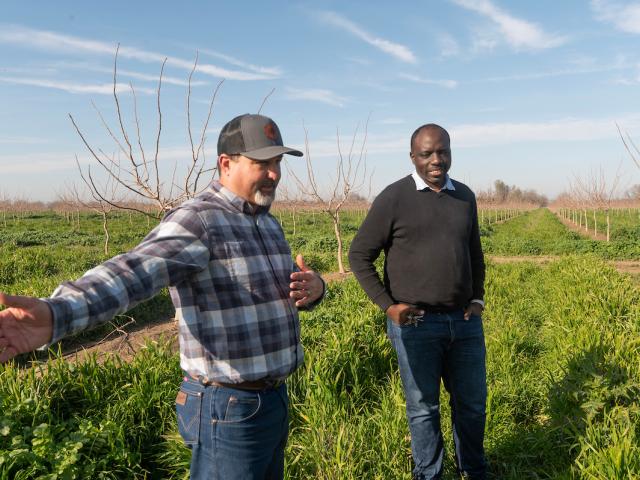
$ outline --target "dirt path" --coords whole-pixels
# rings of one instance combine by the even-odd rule
[[[559,260],[562,256],[487,256],[487,258],[496,263],[504,263],[531,262],[541,264],[548,263],[555,260]],[[640,274],[640,261],[632,260],[612,260],[607,262],[612,264],[617,270],[623,273]]]

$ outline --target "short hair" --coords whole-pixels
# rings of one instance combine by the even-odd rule
[[[441,126],[434,123],[429,123],[421,126],[416,129],[413,133],[411,137],[410,144],[410,151],[413,151],[414,142],[417,136],[422,130],[433,129],[442,131],[450,142],[450,136],[446,129]]]

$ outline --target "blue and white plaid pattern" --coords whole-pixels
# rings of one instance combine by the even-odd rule
[[[54,323],[53,343],[68,335],[106,321],[154,295],[168,285],[178,321],[182,369],[196,376],[201,375],[215,381],[233,383],[269,378],[282,379],[292,373],[303,361],[303,351],[299,339],[299,319],[295,302],[289,298],[290,273],[295,269],[290,250],[280,226],[266,208],[260,208],[254,215],[248,203],[214,181],[206,191],[167,214],[161,223],[133,250],[109,260],[88,272],[76,281],[62,283],[47,301],[53,311]]]

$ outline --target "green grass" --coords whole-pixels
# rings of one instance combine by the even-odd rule
[[[541,267],[530,263],[488,266],[485,330],[487,340],[489,393],[486,447],[493,474],[500,479],[555,478],[626,479],[640,477],[640,290],[631,281],[595,258],[570,257]],[[110,478],[185,478],[189,456],[176,434],[173,402],[180,378],[177,355],[171,355],[165,345],[150,345],[129,365],[114,361],[99,365],[94,361],[76,365],[54,360],[41,370],[20,371],[9,365],[0,369],[0,478],[31,478],[57,472],[63,478]],[[410,479],[411,463],[409,437],[395,356],[385,335],[383,315],[369,302],[354,280],[332,284],[326,301],[313,312],[302,314],[302,332],[306,355],[305,365],[290,379],[291,432],[287,450],[287,479]],[[442,394],[443,427],[447,441],[446,480],[454,478],[448,399]]]
[[[526,263],[488,266],[485,326],[487,343],[489,391],[486,448],[495,478],[621,479],[640,478],[640,291],[637,282],[616,272],[592,254],[571,257],[542,266]],[[0,367],[0,479],[47,478],[186,478],[190,454],[177,435],[173,403],[181,376],[178,357],[163,342],[148,345],[129,365],[114,359],[99,365],[94,358],[77,365],[54,359],[28,370],[12,364]],[[290,379],[291,431],[287,452],[287,479],[410,479],[411,462],[409,435],[395,356],[385,334],[384,319],[352,279],[331,285],[326,301],[312,312],[302,314],[302,334],[306,352],[305,365]],[[59,282],[79,275],[104,259],[101,224],[98,216],[81,216],[80,229],[51,214],[30,216],[0,228],[0,288],[13,293],[47,296]],[[594,253],[606,258],[635,258],[639,242],[593,242],[566,230],[548,210],[537,210],[496,225],[482,227],[485,252],[500,255]],[[302,252],[313,267],[323,272],[336,270],[332,225],[325,215],[298,214],[294,233],[292,213],[282,212],[279,216],[294,253]],[[122,215],[112,223],[112,254],[135,245],[149,230],[146,219]],[[141,324],[172,312],[167,292],[129,312]],[[443,427],[447,444],[446,479],[455,478],[447,396],[442,393]],[[345,254],[362,218],[362,212],[350,212],[344,224]],[[70,340],[74,343],[104,336],[110,327]]]
[[[547,209],[539,209],[527,213],[499,225],[484,227],[482,231],[482,240],[484,252],[488,254],[513,256],[522,255],[546,255],[593,254],[606,259],[640,259],[640,237],[620,236],[610,242],[591,240],[569,230],[560,222],[556,216]]]

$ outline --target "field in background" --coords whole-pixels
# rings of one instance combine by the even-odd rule
[[[495,476],[502,479],[555,478],[623,479],[640,477],[640,290],[631,277],[617,272],[602,259],[640,259],[640,238],[619,238],[606,242],[591,240],[569,231],[546,209],[527,211],[481,211],[483,245],[488,256],[558,255],[564,257],[542,265],[531,262],[498,264],[488,261],[485,331],[487,340],[489,388],[486,450]],[[28,478],[152,478],[186,478],[189,454],[177,436],[173,403],[181,374],[177,356],[166,343],[149,343],[130,364],[116,360],[71,363],[54,359],[27,369],[10,365],[0,366],[0,479]],[[290,381],[292,427],[287,452],[287,479],[409,479],[411,466],[409,438],[395,357],[385,335],[385,316],[371,304],[353,279],[332,283],[326,301],[314,311],[302,314],[302,332],[306,363]],[[60,281],[76,277],[105,258],[100,217],[81,215],[79,224],[50,213],[7,220],[6,226],[0,226],[0,290],[46,297]],[[323,272],[336,271],[335,240],[330,219],[319,212],[276,210],[293,250],[304,254],[311,266]],[[112,223],[110,255],[131,248],[149,231],[145,218],[121,215]],[[170,316],[171,306],[166,292],[128,313],[139,324]],[[454,479],[447,393],[442,392],[443,423],[448,450],[446,479]],[[342,215],[346,250],[364,215],[364,210],[352,210]],[[103,337],[114,327],[105,326],[68,343]],[[119,326],[130,321],[124,316],[116,321]]]

